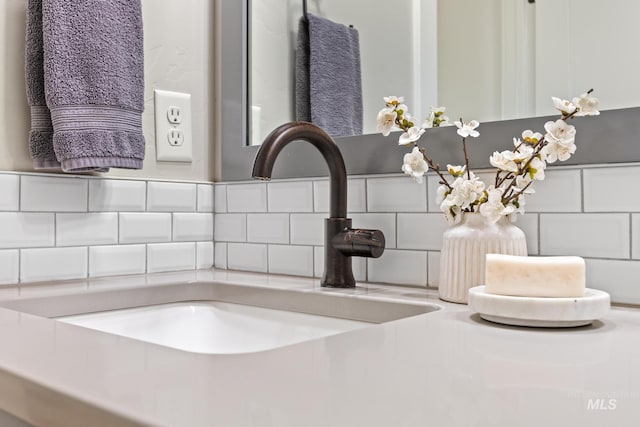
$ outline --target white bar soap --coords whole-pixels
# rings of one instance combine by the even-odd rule
[[[537,257],[504,255],[500,254],[486,254],[485,281],[485,292],[490,294],[531,297],[583,297],[585,290],[585,262],[581,257],[571,256]]]

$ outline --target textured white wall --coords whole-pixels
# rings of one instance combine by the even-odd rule
[[[208,180],[213,179],[213,120],[214,102],[213,83],[214,79],[213,56],[214,4],[209,0],[143,0],[143,12],[145,35],[145,74],[146,78],[145,111],[143,118],[144,133],[147,140],[145,164],[142,171],[113,170],[108,175],[167,179]],[[26,102],[24,76],[25,0],[1,0],[0,5],[0,44],[3,48],[0,52],[0,121],[3,131],[0,135],[0,170],[32,171],[28,152],[29,112]],[[156,163],[155,158],[153,91],[156,88],[192,93],[194,149],[194,161],[190,164],[178,164]]]

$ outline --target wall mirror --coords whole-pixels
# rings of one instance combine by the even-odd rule
[[[640,154],[633,146],[628,120],[636,120],[640,111],[640,92],[634,90],[634,72],[640,64],[640,60],[626,53],[626,47],[640,41],[640,30],[632,22],[640,8],[633,0],[615,0],[605,3],[589,0],[520,0],[516,1],[498,0],[397,0],[385,13],[386,2],[377,0],[367,1],[367,14],[356,3],[333,0],[308,0],[308,9],[312,13],[356,27],[360,33],[364,113],[364,135],[337,138],[350,174],[398,172],[403,151],[397,148],[394,135],[385,138],[375,133],[375,116],[382,104],[381,96],[396,94],[405,96],[415,115],[423,117],[431,106],[446,105],[450,114],[481,120],[481,137],[474,146],[475,167],[485,167],[490,153],[503,147],[525,128],[541,129],[547,115],[555,115],[549,99],[551,95],[570,97],[594,86],[606,112],[596,120],[580,123],[578,152],[572,163],[598,163],[640,160]],[[222,66],[223,180],[248,179],[255,147],[276,125],[293,120],[294,55],[297,23],[302,11],[302,0],[269,0],[236,2],[223,0],[221,5],[222,21]],[[274,176],[288,177],[325,175],[326,167],[308,144],[296,144],[285,151],[286,160],[278,160]],[[445,162],[459,161],[452,129],[431,129],[427,138],[435,156]]]

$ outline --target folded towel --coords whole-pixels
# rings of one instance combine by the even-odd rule
[[[357,30],[308,13],[308,22],[304,17],[300,19],[296,55],[296,108],[297,120],[309,121],[321,127],[331,136],[345,136],[362,134],[363,113],[359,37]]]
[[[60,168],[60,164],[56,157],[53,146],[53,128],[50,113],[46,104],[45,93],[43,43],[42,20],[42,0],[29,0],[27,8],[27,24],[25,58],[25,69],[27,98],[31,111],[31,128],[29,136],[29,149],[34,168],[39,169]]]
[[[49,108],[54,129],[53,144],[56,156],[64,171],[78,171],[104,169],[111,167],[138,169],[142,168],[145,144],[142,128],[141,114],[144,108],[144,82],[142,17],[140,0],[87,0],[79,1],[57,0],[42,0],[44,61],[44,77],[47,104]]]

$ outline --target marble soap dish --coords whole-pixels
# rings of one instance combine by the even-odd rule
[[[509,325],[539,327],[575,327],[591,324],[594,320],[607,314],[610,308],[610,295],[603,291],[586,288],[584,297],[559,298],[507,296],[486,293],[484,285],[469,289],[469,307],[480,315],[483,319],[493,322]]]

